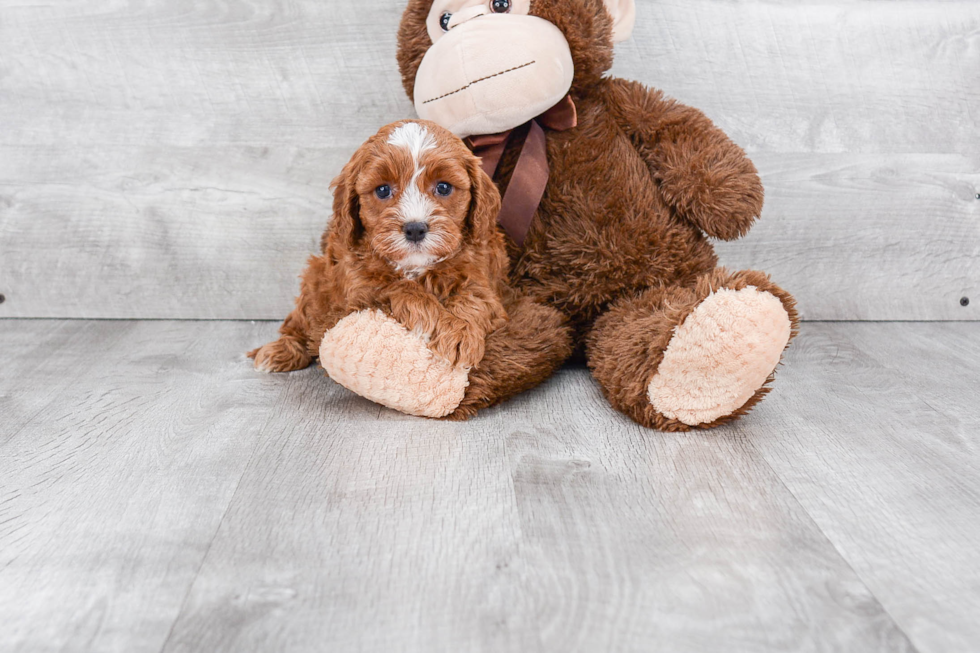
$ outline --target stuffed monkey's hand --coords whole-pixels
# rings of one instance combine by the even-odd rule
[[[695,145],[665,147],[664,159],[655,175],[659,180],[664,198],[677,209],[678,213],[696,225],[709,236],[729,240],[743,236],[762,212],[763,200],[763,187],[754,166],[737,146],[716,130],[699,136],[704,140]]]
[[[631,139],[660,187],[663,198],[682,217],[698,227],[708,236],[729,240],[744,235],[761,213],[763,202],[763,188],[756,169],[743,150],[700,111],[667,98],[663,94],[636,82],[613,78],[605,80],[602,88],[607,108]]]

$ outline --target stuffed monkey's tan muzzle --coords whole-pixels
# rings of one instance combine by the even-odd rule
[[[534,16],[501,14],[480,16],[451,29],[429,49],[418,70],[414,91],[415,105],[420,118],[433,121],[462,138],[473,135],[498,133],[512,129],[543,113],[556,104],[569,92],[574,74],[574,66],[569,46],[560,30],[550,22]]]

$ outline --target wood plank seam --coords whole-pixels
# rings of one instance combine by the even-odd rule
[[[201,557],[196,571],[191,582],[187,585],[187,589],[168,631],[167,635],[159,649],[159,653],[164,653],[173,635],[176,626],[186,609],[195,585],[208,558],[212,547],[219,534],[240,489],[243,480],[253,461],[258,446],[254,446],[248,460],[243,467],[235,488],[211,537],[204,553]]]
[[[873,591],[864,578],[852,564],[848,558],[832,540],[787,484],[781,475],[771,464],[763,453],[751,442],[751,438],[745,431],[743,426],[736,422],[731,427],[741,434],[747,445],[751,448],[758,458],[771,472],[786,492],[793,500],[800,511],[805,515],[816,530],[820,532],[827,545],[834,550],[839,558],[862,584],[865,590],[874,597],[877,604],[885,614],[887,614],[894,628],[903,634],[916,653],[921,653],[920,649],[902,626],[896,620],[877,594]]]

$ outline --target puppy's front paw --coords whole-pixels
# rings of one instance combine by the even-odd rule
[[[466,368],[473,368],[483,359],[485,351],[485,338],[480,334],[467,329],[461,330],[450,330],[439,333],[432,340],[429,345],[432,350],[455,366]]]
[[[285,337],[247,353],[248,357],[254,359],[255,370],[268,373],[277,373],[288,372],[306,368],[312,363],[312,358],[301,343],[292,338]]]
[[[463,334],[458,347],[459,354],[458,365],[465,368],[474,368],[481,362],[484,357],[486,340],[484,334],[468,331]]]

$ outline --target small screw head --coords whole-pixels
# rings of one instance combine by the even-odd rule
[[[0,294],[0,304],[2,304],[4,303],[6,298],[5,297],[3,294]]]
[[[967,297],[962,297],[960,300],[960,305],[963,307],[968,307],[970,303],[970,299]]]
[[[977,193],[976,195],[976,199],[979,200],[980,200],[980,193]]]

